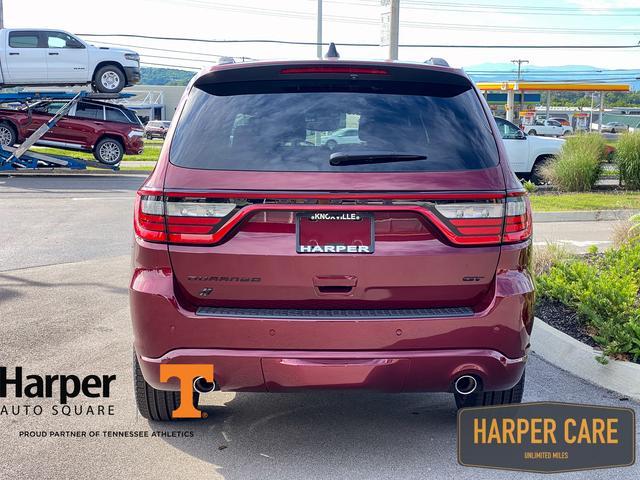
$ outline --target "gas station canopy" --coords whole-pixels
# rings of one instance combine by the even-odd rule
[[[597,92],[607,92],[618,91],[627,92],[631,90],[630,85],[626,84],[621,84],[581,83],[560,83],[538,82],[515,82],[480,82],[476,84],[479,89],[483,91],[574,91]]]
[[[505,82],[480,82],[476,83],[478,89],[482,91],[488,101],[492,100],[488,92],[506,92],[506,103],[505,107],[507,121],[513,121],[516,113],[516,101],[522,105],[526,100],[526,97],[531,95],[524,92],[539,92],[544,91],[548,92],[547,99],[547,107],[546,118],[549,118],[550,99],[553,91],[559,92],[566,91],[589,92],[629,92],[632,88],[627,84],[596,83],[546,82],[509,81]],[[600,95],[600,117],[601,119],[604,111],[604,95]],[[600,130],[601,125],[597,126]]]

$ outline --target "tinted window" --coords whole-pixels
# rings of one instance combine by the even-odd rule
[[[65,102],[52,102],[50,103],[45,103],[34,107],[34,111],[41,113],[49,114],[53,115],[65,105]]]
[[[122,111],[129,121],[129,122],[140,126],[142,125],[140,120],[136,114],[133,110],[125,109],[124,109],[120,111]]]
[[[454,89],[441,85],[434,87],[420,86],[421,92],[405,94],[411,90],[402,84],[394,89],[386,85],[361,91],[353,83],[332,85],[330,90],[316,82],[305,88],[299,84],[292,87],[295,93],[283,93],[280,87],[271,93],[229,94],[227,89],[250,87],[221,87],[223,96],[194,87],[178,122],[171,149],[171,161],[178,165],[191,168],[222,170],[367,172],[378,171],[441,171],[484,168],[496,165],[498,159],[496,146],[476,93],[468,87]],[[428,156],[426,160],[330,166],[329,156],[336,151],[351,153],[408,153]],[[361,141],[340,145],[332,151],[325,144],[328,136],[337,135],[346,129],[353,131]],[[431,89],[433,94],[421,91]],[[368,93],[373,90],[381,93]]]
[[[111,121],[118,122],[129,123],[129,121],[123,112],[119,110],[114,108],[106,107],[106,120]]]
[[[501,118],[495,118],[496,123],[500,132],[501,137],[504,139],[515,139],[522,138],[522,132],[513,124]]]
[[[9,46],[12,48],[37,48],[39,43],[39,36],[37,32],[10,32],[9,37]]]
[[[75,117],[90,119],[104,120],[103,108],[102,106],[85,103],[78,103],[76,109]]]

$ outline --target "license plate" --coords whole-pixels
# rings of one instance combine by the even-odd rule
[[[372,213],[350,212],[331,212],[297,213],[296,218],[296,231],[297,241],[296,248],[298,253],[362,254],[374,253],[374,219]]]

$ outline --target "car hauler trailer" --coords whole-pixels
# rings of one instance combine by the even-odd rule
[[[115,170],[119,170],[119,164],[113,166],[90,160],[83,160],[71,157],[46,154],[30,151],[33,146],[66,115],[73,106],[82,99],[103,100],[111,100],[130,97],[134,94],[110,93],[93,93],[85,91],[75,92],[21,91],[19,92],[0,93],[0,104],[12,103],[29,104],[33,102],[45,100],[61,100],[66,101],[50,120],[43,124],[37,129],[17,148],[9,146],[0,146],[0,171],[13,171],[26,169],[35,170],[42,168],[64,168],[74,170],[84,170],[90,167]]]

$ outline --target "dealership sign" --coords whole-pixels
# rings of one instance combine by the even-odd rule
[[[635,463],[636,441],[634,410],[627,408],[613,408],[600,406],[550,402],[535,403],[461,409],[458,414],[458,458],[460,465],[469,466],[540,472],[558,472],[589,469],[628,466]]]

